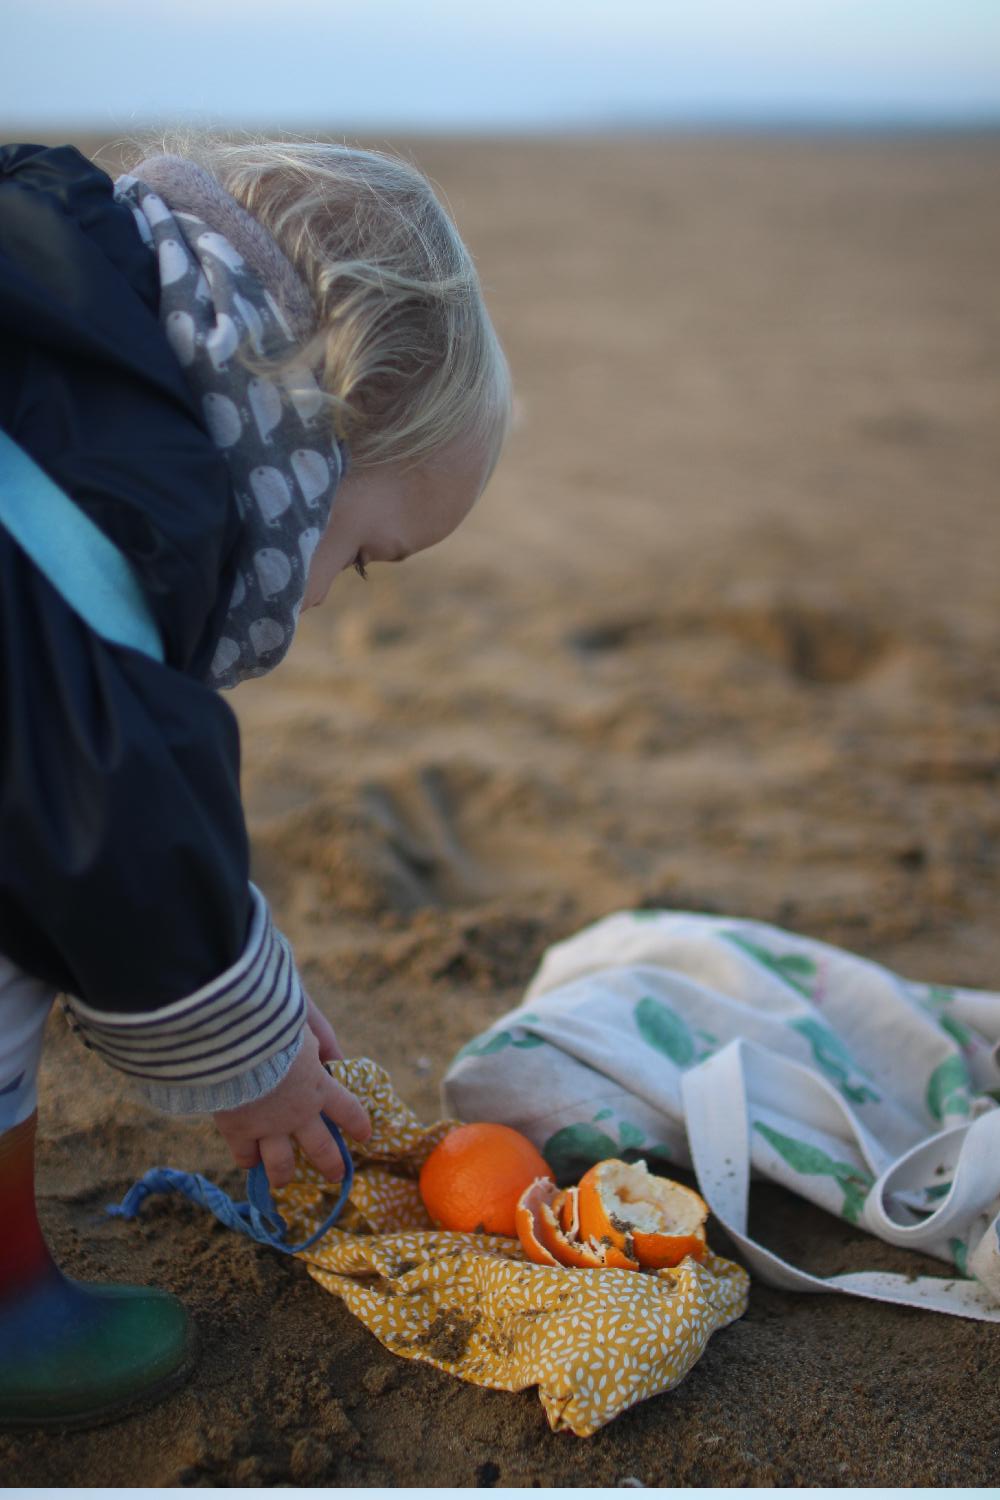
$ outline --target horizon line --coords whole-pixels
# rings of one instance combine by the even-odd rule
[[[1000,131],[1000,107],[961,114],[920,112],[788,112],[666,115],[660,112],[614,112],[563,119],[530,117],[518,122],[484,121],[437,122],[413,118],[367,122],[319,122],[315,118],[262,123],[232,118],[224,120],[183,112],[175,116],[115,122],[84,117],[0,116],[0,135],[11,140],[10,130],[36,129],[46,134],[68,131],[106,136],[180,128],[287,135],[294,132],[310,132],[324,136],[361,136],[392,134],[412,136],[498,138],[604,135],[775,134],[895,135],[904,134],[990,134]]]

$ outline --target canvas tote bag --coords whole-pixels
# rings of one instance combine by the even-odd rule
[[[613,914],[548,950],[521,1004],[461,1050],[442,1084],[446,1109],[462,1119],[500,1120],[529,1135],[563,1182],[603,1157],[645,1158],[652,1168],[693,1168],[703,1196],[755,1275],[783,1290],[839,1292],[1000,1322],[1000,993],[912,982],[881,966],[835,947],[753,921],[686,913],[638,911]],[[941,1276],[909,1276],[874,1270],[820,1277],[796,1267],[750,1236],[746,1209],[753,1173],[789,1188],[817,1205],[897,1246],[912,1248],[944,1262]]]

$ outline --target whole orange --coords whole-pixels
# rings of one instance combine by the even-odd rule
[[[516,1236],[515,1213],[519,1197],[536,1178],[553,1176],[550,1168],[531,1141],[517,1131],[502,1124],[479,1122],[459,1126],[444,1138],[425,1161],[419,1177],[420,1194],[431,1218],[439,1227],[449,1230]]]

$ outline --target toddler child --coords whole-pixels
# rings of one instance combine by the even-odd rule
[[[199,136],[142,161],[116,184],[71,147],[0,146],[0,1232],[0,1425],[85,1423],[114,1415],[179,1380],[190,1361],[187,1319],[177,1300],[155,1289],[84,1284],[65,1277],[53,1263],[36,1222],[33,1167],[37,1071],[46,1016],[58,991],[82,1040],[163,1111],[212,1114],[239,1167],[263,1163],[274,1188],[292,1179],[296,1144],[332,1180],[342,1171],[323,1113],[358,1141],[371,1129],[361,1104],[322,1067],[340,1053],[332,1028],[305,994],[290,950],[249,878],[236,720],[217,690],[269,671],[285,656],[301,609],[321,603],[338,572],[403,558],[445,539],[468,513],[492,472],[509,424],[510,378],[468,252],[424,177],[387,155],[316,143],[227,142]]]

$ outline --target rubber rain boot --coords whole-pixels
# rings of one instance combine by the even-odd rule
[[[37,1114],[0,1135],[0,1428],[35,1427],[81,1427],[113,1420],[151,1402],[181,1382],[190,1365],[191,1347],[187,1316],[182,1304],[169,1293],[149,1288],[83,1283],[64,1276],[52,1260],[37,1221],[34,1187],[34,1144]]]

